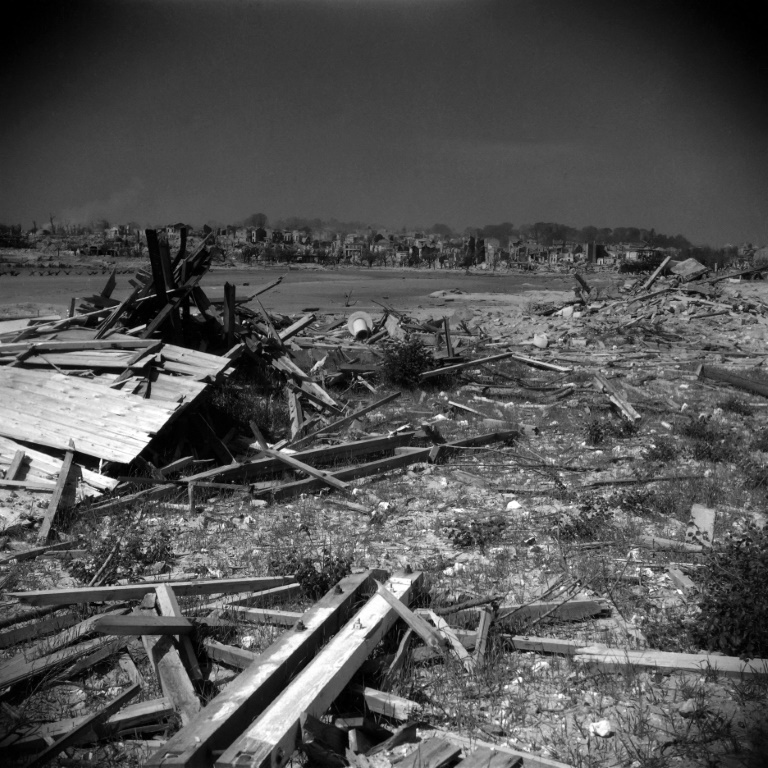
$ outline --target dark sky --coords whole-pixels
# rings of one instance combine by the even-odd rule
[[[768,28],[765,2],[706,3],[645,0],[275,0],[268,2],[229,0],[116,0],[14,3],[17,13],[0,52],[0,222],[31,224],[32,220],[89,221],[97,217],[147,224],[241,220],[251,213],[362,220],[388,227],[446,224],[458,228],[501,222],[555,221],[576,226],[638,226],[713,244],[768,241]]]

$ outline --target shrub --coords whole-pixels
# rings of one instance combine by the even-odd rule
[[[718,403],[718,407],[727,412],[743,416],[751,416],[753,413],[753,407],[741,399],[731,395],[730,397]]]
[[[554,533],[559,538],[566,541],[579,540],[587,541],[598,539],[605,534],[606,528],[612,521],[613,515],[609,508],[609,502],[604,498],[596,495],[587,497],[580,502],[577,513],[565,513],[558,519]]]
[[[668,462],[672,461],[676,458],[678,451],[674,441],[667,437],[661,437],[654,440],[652,445],[646,454],[646,460],[658,462]]]
[[[717,650],[729,655],[752,657],[768,657],[768,527],[762,529],[751,523],[743,534],[732,537],[721,550],[713,552],[700,584],[701,594],[699,605],[701,612],[696,622],[695,635],[698,641],[710,651]]]
[[[323,596],[328,590],[351,571],[352,560],[346,556],[332,554],[328,548],[324,547],[319,557],[303,556],[295,549],[280,553],[270,559],[270,572],[279,575],[294,575],[306,597],[316,600]]]
[[[383,367],[385,380],[391,384],[399,386],[412,387],[418,384],[420,374],[436,366],[432,352],[426,348],[422,341],[415,337],[407,337],[402,340],[389,339],[383,342],[381,346],[384,356],[384,363]]]
[[[132,581],[143,575],[149,567],[161,563],[166,563],[173,559],[172,534],[165,524],[151,526],[144,521],[139,522],[125,521],[123,530],[115,530],[99,541],[95,549],[82,559],[73,561],[69,567],[70,574],[87,584],[100,572],[98,584],[113,584],[119,579],[126,578]]]
[[[678,427],[679,434],[691,441],[691,452],[694,459],[703,461],[720,462],[731,462],[736,460],[740,454],[738,440],[723,426],[713,422],[708,418],[692,418]]]

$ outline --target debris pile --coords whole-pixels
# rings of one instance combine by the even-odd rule
[[[104,516],[146,500],[160,500],[193,519],[211,494],[240,494],[251,507],[321,492],[371,525],[392,516],[394,506],[358,481],[418,465],[425,474],[449,459],[482,447],[512,445],[538,435],[551,408],[612,408],[631,432],[647,413],[683,413],[691,382],[716,382],[768,397],[768,387],[740,369],[763,361],[768,332],[768,304],[721,289],[725,281],[757,276],[764,270],[709,278],[698,264],[662,265],[647,279],[626,282],[616,295],[602,296],[578,273],[573,301],[530,308],[494,325],[461,315],[417,317],[382,304],[380,317],[364,311],[319,319],[310,309],[298,318],[267,311],[256,298],[277,282],[243,298],[227,283],[221,303],[208,297],[199,285],[216,254],[204,241],[188,255],[184,238],[175,257],[151,229],[147,231],[152,271],[136,273],[129,297],[118,302],[114,272],[101,293],[84,299],[67,318],[0,324],[0,536],[9,553],[0,568],[37,558],[76,559],[84,555],[83,543],[64,534],[63,513]],[[487,661],[489,630],[500,633],[509,652],[555,654],[597,670],[716,670],[725,677],[764,677],[767,662],[710,654],[679,654],[514,633],[524,619],[529,630],[544,619],[610,621],[636,640],[637,632],[615,612],[611,601],[585,593],[576,579],[543,591],[533,600],[513,604],[503,593],[473,599],[449,594],[438,607],[424,597],[422,572],[365,571],[347,575],[307,611],[273,607],[304,596],[298,575],[181,579],[161,563],[151,579],[104,584],[111,551],[86,585],[6,592],[8,616],[0,621],[0,646],[10,655],[0,662],[4,751],[21,765],[42,765],[66,751],[118,738],[150,766],[284,766],[299,749],[314,764],[367,768],[494,764],[494,768],[564,766],[555,760],[425,724],[419,719],[425,704],[392,693],[393,679],[411,665],[449,664],[471,690]],[[538,494],[650,481],[622,469],[623,455],[596,470],[584,454],[558,466],[529,452],[504,455],[524,476],[518,487],[451,467],[452,480],[487,493]],[[253,420],[231,426],[211,417],[209,393],[224,383],[236,388],[239,371],[249,365],[249,374],[285,399],[289,421],[273,435]],[[712,545],[714,511],[695,504],[685,541],[640,536],[636,547],[695,555]],[[398,379],[420,387],[419,409],[398,413],[397,423],[382,411],[401,395],[381,392],[381,381]],[[458,547],[477,542],[505,521],[486,515],[467,523],[458,514],[448,534]],[[695,593],[695,562],[670,564],[664,576],[683,596]],[[248,643],[231,641],[241,627],[279,627],[257,654]],[[100,686],[87,705],[75,691],[85,673]],[[19,717],[16,706],[25,700],[40,708],[39,723]],[[472,424],[470,436],[447,436],[441,422]],[[590,735],[610,739],[613,725],[603,718],[590,725]],[[571,518],[558,521],[561,530],[586,523]],[[51,718],[54,699],[68,716]],[[506,511],[522,507],[513,497]],[[667,474],[652,482],[680,480]]]

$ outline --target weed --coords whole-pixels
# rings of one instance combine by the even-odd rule
[[[731,537],[723,549],[713,552],[700,584],[702,595],[699,606],[701,611],[694,630],[697,639],[704,647],[731,655],[745,655],[751,657],[768,657],[768,530],[751,523],[741,535]]]
[[[395,386],[414,387],[419,383],[419,375],[435,366],[435,361],[432,353],[418,337],[407,337],[402,340],[390,339],[382,342],[381,347],[384,359],[383,365],[384,377],[387,382]]]
[[[751,449],[754,451],[768,452],[768,428],[763,427],[755,432],[752,437],[750,444]]]
[[[654,462],[660,462],[667,463],[675,460],[679,452],[678,447],[672,439],[667,437],[656,438],[646,454],[646,460]]]
[[[152,523],[147,520],[135,520],[131,516],[113,523],[111,531],[97,542],[96,546],[85,558],[72,561],[69,568],[71,574],[85,583],[89,583],[95,578],[99,584],[113,584],[119,579],[126,578],[133,581],[144,574],[150,566],[164,565],[173,560],[173,541],[170,529],[163,523]]]
[[[741,447],[735,436],[731,434],[729,430],[719,423],[714,422],[709,418],[702,417],[690,419],[678,426],[678,433],[691,442],[691,452],[694,459],[702,461],[721,462],[733,462],[740,456]]]
[[[748,417],[753,415],[754,410],[750,405],[743,400],[733,395],[717,403],[717,407],[726,412]]]
[[[327,547],[323,547],[320,557],[302,556],[295,548],[272,557],[269,564],[271,573],[278,575],[295,574],[296,581],[300,584],[303,594],[312,599],[316,600],[323,596],[329,589],[350,572],[352,563],[350,558],[337,554],[333,555]]]
[[[585,432],[587,443],[594,446],[600,445],[605,441],[607,434],[607,430],[604,421],[597,419],[591,419],[587,424],[585,428]]]
[[[579,540],[586,541],[598,539],[604,534],[604,528],[612,522],[613,515],[609,508],[608,501],[603,497],[596,495],[589,495],[580,502],[577,513],[568,513],[561,515],[557,523],[555,532],[556,536],[562,540]]]

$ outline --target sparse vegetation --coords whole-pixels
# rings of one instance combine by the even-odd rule
[[[418,337],[410,336],[402,340],[390,339],[382,343],[384,377],[387,383],[394,386],[413,387],[418,384],[420,374],[435,367],[435,362],[433,354]]]

